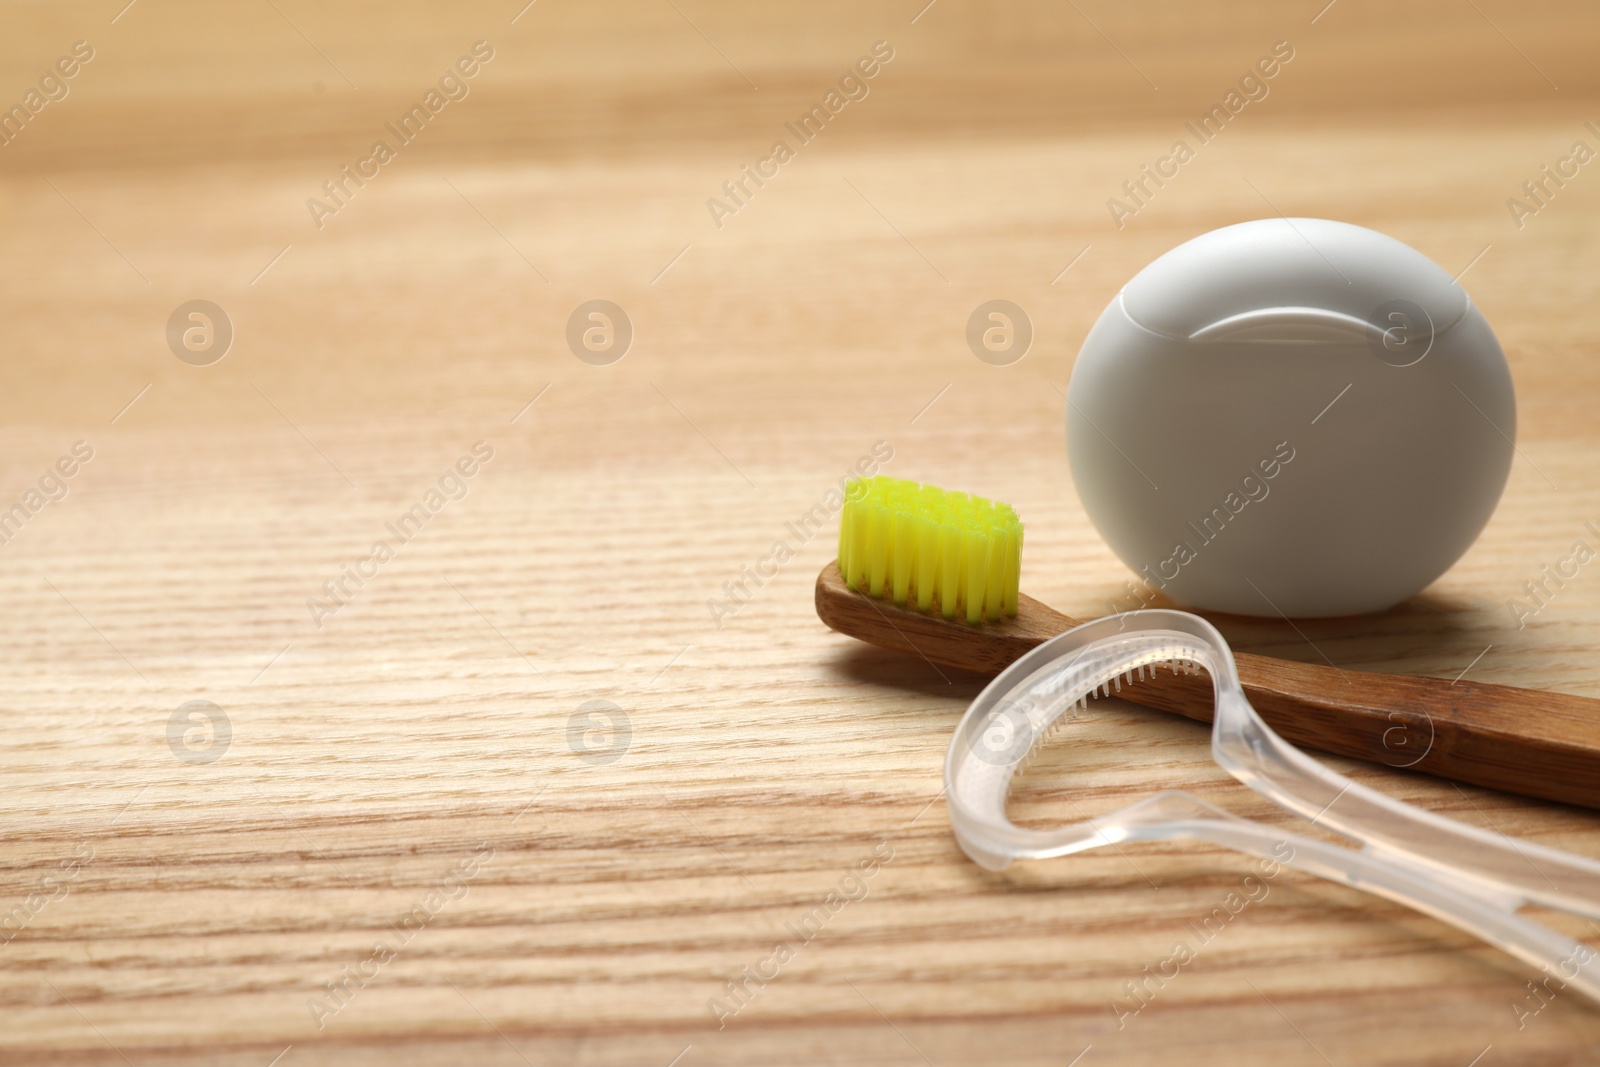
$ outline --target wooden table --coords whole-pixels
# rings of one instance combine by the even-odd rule
[[[1573,1064],[1593,1062],[1600,1014],[1568,993],[1532,1014],[1531,970],[1435,921],[1299,874],[1284,872],[1135,1015],[1113,1007],[1252,871],[1248,859],[1206,848],[1140,846],[986,875],[954,846],[940,792],[944,747],[981,681],[854,645],[818,624],[809,599],[835,535],[795,526],[874,445],[893,454],[883,470],[1008,499],[1028,522],[1025,587],[1073,616],[1099,615],[1127,577],[1081,512],[1064,463],[1061,390],[1088,325],[1129,276],[1163,250],[1220,224],[1281,213],[1341,218],[1390,232],[1457,272],[1504,341],[1520,393],[1519,455],[1498,514],[1470,553],[1428,592],[1380,619],[1222,622],[1237,647],[1367,669],[1470,677],[1600,696],[1600,572],[1586,570],[1520,630],[1506,603],[1600,519],[1600,167],[1585,166],[1519,227],[1505,203],[1600,122],[1594,5],[1428,0],[1396,14],[1376,0],[1145,6],[951,0],[753,7],[709,0],[318,5],[95,0],[0,13],[0,101],[17,101],[82,39],[94,52],[0,151],[1,511],[24,505],[0,557],[6,612],[0,814],[0,1057],[15,1063],[423,1064]],[[1027,818],[1069,820],[1171,784],[1255,817],[1281,818],[1210,763],[1203,727],[1122,705],[1021,793]],[[1600,856],[1600,816],[1343,762],[1360,779],[1467,822]],[[1119,230],[1106,205],[1281,40],[1295,58]],[[1021,304],[1036,332],[1025,359],[991,367],[967,349],[966,317],[995,297]],[[568,347],[568,316],[597,298],[624,308],[634,335],[621,361]],[[785,131],[881,40],[894,54],[808,144]],[[795,152],[719,221],[707,204],[783,137]],[[386,131],[465,57],[472,70],[408,144]],[[794,555],[732,612],[711,607],[782,539]],[[204,322],[173,314],[193,299],[220,307],[233,335],[224,359]]]

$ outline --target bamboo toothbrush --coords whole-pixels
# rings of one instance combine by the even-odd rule
[[[920,656],[934,663],[987,674],[995,674],[1034,647],[1079,623],[1018,591],[1022,525],[1009,505],[882,476],[849,484],[841,520],[839,560],[824,567],[814,589],[817,614],[832,629],[871,644]],[[1600,809],[1600,700],[1492,684],[1417,676],[1371,674],[1238,652],[1238,673],[1249,700],[1273,729],[1292,742],[1344,756],[1528,796]],[[1206,676],[1162,675],[1121,690],[1122,698],[1207,723],[1213,716],[1211,681]]]

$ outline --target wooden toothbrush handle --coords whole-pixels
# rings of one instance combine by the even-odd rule
[[[1404,768],[1516,794],[1600,809],[1600,700],[1492,684],[1351,671],[1240,652],[1235,657],[1241,684],[1261,719],[1294,744],[1391,767]],[[1076,621],[1023,594],[1017,617],[974,627],[869,598],[848,588],[835,563],[827,565],[816,582],[816,611],[832,629],[872,644],[920,656],[932,663],[995,675],[1035,646],[1077,625]],[[1214,715],[1212,688],[1209,677],[1163,674],[1122,690],[1121,696],[1136,703],[1208,723]]]
[[[1235,657],[1242,688],[1263,721],[1291,742],[1364,761],[1412,770],[1521,795],[1600,809],[1600,701],[1566,694],[1420,676],[1365,673],[1239,652]],[[1209,678],[1180,676],[1126,688],[1122,695],[1140,704],[1210,722],[1213,710]]]

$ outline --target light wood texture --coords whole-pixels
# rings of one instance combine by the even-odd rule
[[[811,588],[834,537],[794,531],[878,440],[894,450],[886,470],[1011,501],[1028,524],[1025,587],[1074,618],[1112,610],[1126,576],[1079,509],[1063,457],[1061,389],[1086,328],[1129,276],[1164,250],[1211,227],[1281,211],[1343,218],[1393,233],[1456,272],[1505,342],[1519,394],[1519,455],[1501,508],[1479,542],[1432,590],[1381,618],[1305,623],[1220,619],[1235,649],[1286,659],[1600,695],[1600,564],[1589,564],[1521,629],[1506,604],[1600,520],[1600,172],[1589,164],[1518,230],[1504,203],[1600,120],[1599,11],[1582,3],[1111,3],[737,5],[719,0],[343,5],[101,1],[8,5],[0,15],[0,102],[14,101],[81,38],[97,55],[0,155],[0,511],[82,439],[95,455],[0,551],[5,606],[0,787],[0,916],[80,856],[72,877],[0,949],[0,1061],[23,1064],[773,1064],[1287,1064],[1441,1064],[1590,1063],[1600,1014],[1565,994],[1517,1025],[1533,973],[1444,926],[1372,898],[1286,872],[1120,1028],[1111,1006],[1250,873],[1240,857],[1197,846],[1142,846],[986,875],[954,847],[939,792],[948,735],[983,679],[848,641],[816,620]],[[1081,820],[1162,786],[1187,788],[1252,818],[1280,818],[1211,764],[1202,724],[1110,704],[1025,783],[1016,818]],[[1600,857],[1600,822],[1589,812],[1343,761],[1352,777],[1470,822]],[[1282,38],[1297,50],[1270,88],[1119,231],[1105,203]],[[305,205],[480,38],[494,60],[319,231]],[[718,229],[705,206],[880,39],[896,56],[848,108]],[[308,608],[481,439],[495,456],[319,628]],[[1030,353],[1008,368],[979,363],[963,340],[970,311],[997,296],[1026,307],[1037,333]],[[175,307],[194,298],[221,304],[237,332],[227,358],[204,368],[176,360],[163,335]],[[564,341],[572,309],[599,297],[626,307],[636,336],[620,363],[588,366]],[[224,709],[232,738],[214,763],[182,761],[168,744],[169,720],[193,699]],[[720,1029],[707,1005],[785,939],[798,947]],[[463,862],[474,873],[391,960],[366,962]],[[719,623],[710,607],[781,539],[795,553]],[[320,1030],[308,1003],[348,968],[377,972]],[[866,885],[807,943],[788,932],[844,885]],[[582,732],[594,699],[625,712],[629,733]],[[862,884],[845,878],[880,845],[894,853]]]
[[[1568,694],[1470,681],[1354,671],[1248,653],[1234,654],[1240,685],[1264,722],[1294,743],[1331,753],[1536,798],[1600,808],[1600,701]],[[823,567],[815,586],[815,609],[824,623],[842,634],[944,666],[992,676],[1038,645],[1076,626],[1079,622],[1020,592],[1017,615],[972,625],[867,596],[848,587],[836,560]],[[1159,673],[1133,687],[1118,687],[1123,699],[1206,723],[1214,719],[1214,690],[1209,677]]]

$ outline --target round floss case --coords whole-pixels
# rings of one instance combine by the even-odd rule
[[[1514,449],[1515,401],[1507,360],[1487,322],[1448,273],[1413,248],[1375,231],[1333,220],[1277,218],[1223,227],[1178,246],[1139,272],[1103,312],[1083,344],[1070,379],[1065,418],[1072,477],[1088,515],[1114,552],[1152,589],[1190,607],[1248,615],[1329,616],[1381,611],[1419,592],[1451,567],[1483,529],[1505,486]]]

